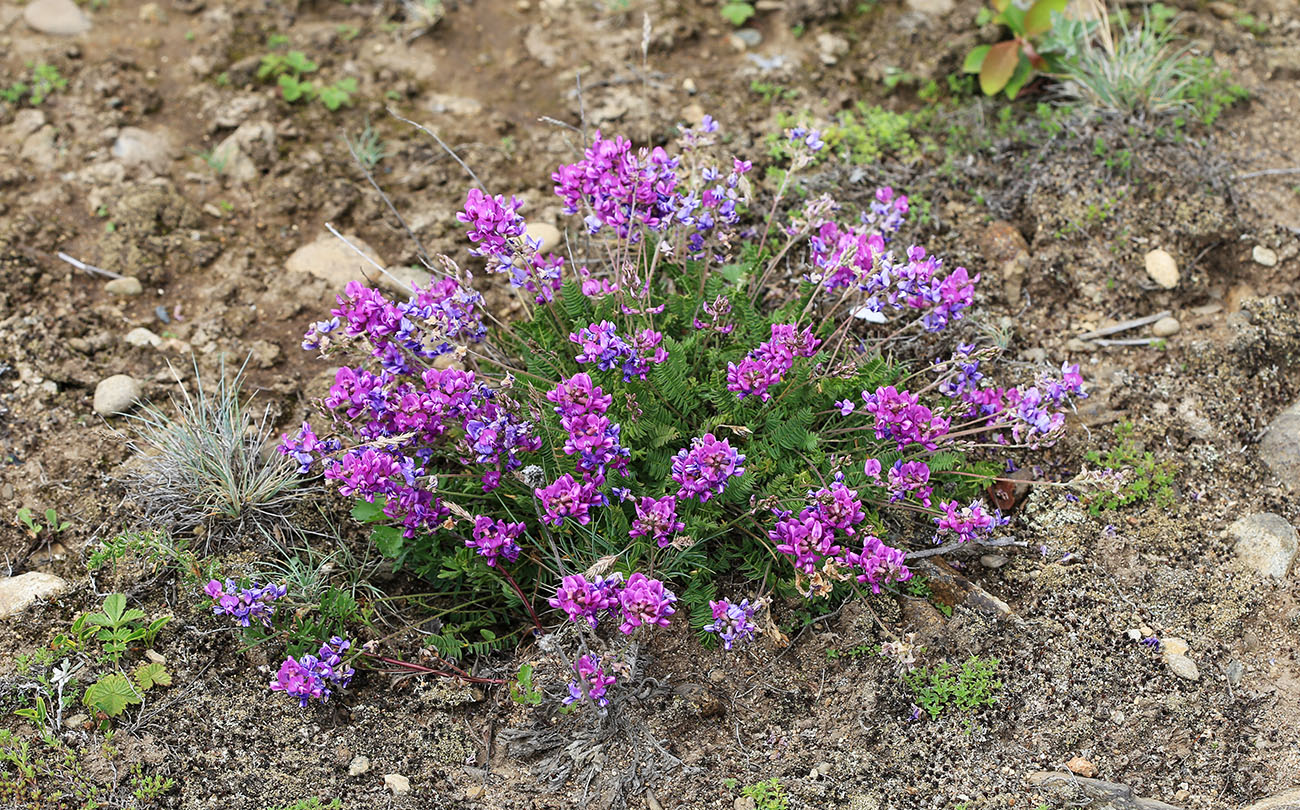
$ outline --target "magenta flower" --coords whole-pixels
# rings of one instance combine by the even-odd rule
[[[541,502],[545,513],[543,519],[550,526],[561,527],[566,519],[571,519],[582,525],[589,523],[591,519],[590,511],[593,507],[606,505],[608,501],[606,497],[596,490],[597,484],[593,482],[578,483],[571,474],[566,473],[554,482],[546,487],[535,489],[535,495]]]
[[[630,634],[638,627],[645,625],[669,626],[668,617],[675,613],[672,603],[678,598],[672,592],[665,589],[661,581],[649,578],[638,572],[631,575],[619,595],[619,599],[623,621],[619,629],[625,634]]]
[[[597,705],[603,707],[608,705],[607,688],[615,683],[616,679],[614,675],[606,675],[598,657],[591,655],[583,655],[575,662],[574,667],[577,678],[568,684],[569,695],[562,701],[566,705],[585,698],[592,700]]]
[[[743,475],[745,457],[732,448],[727,440],[720,440],[711,433],[692,440],[690,449],[682,449],[672,459],[671,478],[680,485],[676,498],[694,497],[705,503],[715,495],[720,495],[725,489],[727,479]]]
[[[862,552],[847,554],[847,562],[861,571],[857,576],[858,583],[868,584],[874,594],[880,593],[881,588],[888,585],[906,581],[911,578],[912,572],[904,565],[905,555],[902,551],[886,545],[873,535],[865,538]]]
[[[516,541],[525,530],[526,526],[521,522],[510,523],[499,519],[495,520],[485,514],[475,517],[472,537],[465,540],[466,547],[475,548],[480,556],[484,557],[487,565],[495,566],[498,558],[504,558],[510,562],[515,562],[520,554],[520,548]]]
[[[743,600],[739,603],[733,603],[724,599],[709,602],[713,617],[713,621],[702,628],[705,632],[714,633],[722,640],[724,649],[731,650],[735,640],[749,641],[758,630],[753,620],[756,608],[750,605],[748,600]]]
[[[636,518],[633,520],[629,536],[634,537],[646,536],[655,541],[661,549],[670,544],[672,535],[684,529],[685,523],[677,519],[677,498],[671,494],[658,499],[643,496],[636,505]]]

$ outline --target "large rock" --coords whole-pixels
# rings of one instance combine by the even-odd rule
[[[1300,787],[1282,792],[1256,802],[1243,809],[1245,810],[1300,810]]]
[[[41,33],[59,36],[69,36],[81,34],[90,30],[92,26],[91,21],[72,0],[34,0],[24,8],[24,19],[28,26]]]
[[[308,274],[326,281],[334,294],[339,294],[350,281],[358,281],[369,286],[377,286],[395,295],[406,296],[410,294],[412,281],[426,288],[430,282],[430,274],[422,269],[398,266],[387,269],[386,275],[374,265],[386,266],[384,262],[370,246],[354,234],[344,234],[348,241],[376,263],[366,261],[341,240],[331,234],[327,234],[299,248],[286,260],[286,269],[291,272]]]
[[[1048,791],[1059,797],[1074,802],[1069,806],[1086,807],[1095,810],[1179,810],[1174,807],[1158,800],[1138,797],[1130,787],[1126,785],[1054,771],[1043,771],[1028,775],[1027,780],[1030,784]]]
[[[1243,516],[1227,528],[1228,536],[1234,540],[1236,554],[1248,567],[1262,575],[1280,580],[1286,577],[1296,556],[1299,540],[1296,529],[1280,516],[1272,513],[1260,513]]]
[[[1300,402],[1297,402],[1273,420],[1268,427],[1259,444],[1260,457],[1273,473],[1288,487],[1294,490],[1300,487]]]
[[[0,619],[5,619],[22,611],[38,601],[56,597],[68,589],[68,583],[60,577],[40,572],[29,572],[13,577],[0,578]]]
[[[129,375],[119,374],[104,379],[96,387],[93,402],[94,412],[105,417],[130,410],[143,394],[140,384]]]

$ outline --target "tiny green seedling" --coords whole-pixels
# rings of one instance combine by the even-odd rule
[[[25,507],[19,509],[16,514],[17,519],[32,539],[36,538],[44,532],[49,532],[55,534],[61,533],[71,526],[70,522],[61,522],[57,517],[56,510],[52,508],[45,510],[44,514],[45,524],[37,523],[31,509]]]
[[[513,701],[523,706],[539,706],[542,701],[542,692],[534,686],[532,678],[535,667],[531,664],[522,664],[514,682],[510,684],[510,696]]]

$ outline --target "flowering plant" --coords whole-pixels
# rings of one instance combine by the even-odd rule
[[[947,359],[908,366],[893,357],[906,340],[930,346],[972,306],[978,276],[944,264],[920,246],[891,247],[909,209],[908,199],[884,187],[852,225],[829,197],[808,200],[783,220],[776,215],[790,178],[824,145],[815,130],[788,131],[792,162],[760,228],[749,228],[750,162],[718,159],[717,124],[707,119],[700,128],[683,130],[676,154],[597,134],[582,158],[551,175],[567,212],[583,218],[568,257],[542,252],[525,228],[519,201],[472,190],[461,214],[474,255],[519,292],[528,314],[511,324],[493,320],[465,272],[444,256],[439,280],[399,303],[357,283],[347,285],[329,319],[313,325],[303,346],[346,359],[322,404],[324,439],[307,423],[280,448],[358,501],[354,516],[373,522],[380,550],[446,588],[446,595],[488,606],[449,621],[432,640],[445,656],[480,650],[528,631],[509,617],[522,606],[538,633],[569,622],[583,638],[569,693],[602,702],[622,667],[605,636],[628,641],[682,619],[729,649],[755,636],[757,611],[775,599],[879,592],[909,578],[901,529],[929,524],[923,538],[971,540],[992,532],[1003,519],[974,499],[995,467],[965,459],[975,446],[1038,446],[1058,437],[1068,397],[1083,394],[1076,368],[1025,387],[994,387],[983,375],[996,350],[961,343]]]

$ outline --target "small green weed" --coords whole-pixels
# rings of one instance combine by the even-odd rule
[[[73,633],[83,638],[93,637],[101,643],[106,656],[117,663],[131,642],[142,641],[146,644],[151,644],[161,630],[169,622],[169,617],[163,617],[145,624],[146,614],[137,608],[126,609],[126,595],[115,592],[106,597],[100,612],[84,614],[73,623]]]
[[[357,91],[357,81],[351,77],[346,77],[327,85],[320,85],[305,77],[319,70],[319,65],[300,50],[277,51],[288,43],[287,38],[280,35],[274,35],[267,40],[271,51],[263,56],[256,74],[259,80],[276,82],[286,102],[319,100],[328,110],[335,111],[344,106],[352,106],[352,97]]]
[[[1115,491],[1100,491],[1088,497],[1089,513],[1096,515],[1103,511],[1153,499],[1157,506],[1170,506],[1174,501],[1173,483],[1177,469],[1176,465],[1171,461],[1157,463],[1152,452],[1142,450],[1133,439],[1134,427],[1131,422],[1122,422],[1114,428],[1116,443],[1105,452],[1094,450],[1086,452],[1086,459],[1091,463],[1124,475],[1123,484]]]
[[[331,800],[328,804],[323,804],[321,799],[316,797],[300,799],[290,804],[281,806],[268,806],[263,810],[342,810],[343,805],[340,800],[336,799]]]
[[[67,522],[61,522],[57,517],[56,510],[52,508],[46,509],[44,513],[45,524],[37,523],[31,509],[25,507],[17,510],[16,516],[18,521],[31,538],[35,539],[43,533],[58,534],[70,528],[71,524]]]
[[[790,101],[798,97],[800,92],[796,89],[783,87],[777,83],[753,80],[750,85],[751,92],[759,95],[764,103],[769,105],[779,101]]]
[[[521,666],[514,682],[510,684],[510,696],[513,701],[521,705],[530,706],[540,705],[543,693],[534,686],[532,678],[535,666],[526,663]]]
[[[788,810],[789,806],[788,800],[778,778],[774,777],[742,788],[741,792],[743,796],[754,800],[756,810]]]
[[[994,705],[998,700],[998,693],[1004,684],[995,677],[1000,659],[971,656],[959,668],[946,661],[932,667],[919,667],[903,674],[904,681],[911,688],[920,709],[936,720],[945,713],[953,711],[968,714],[979,708]]]
[[[160,774],[144,775],[142,763],[135,763],[131,768],[131,779],[132,795],[139,801],[143,803],[153,803],[172,790],[175,785],[175,781]]]
[[[35,107],[40,106],[52,93],[66,89],[67,79],[61,75],[57,67],[46,63],[35,64],[28,62],[26,66],[30,72],[26,81],[20,80],[14,82],[7,87],[0,87],[0,99],[16,106],[25,99],[30,106]]]
[[[725,2],[719,10],[720,15],[728,22],[734,26],[739,27],[755,15],[756,11],[754,5],[748,2]]]

